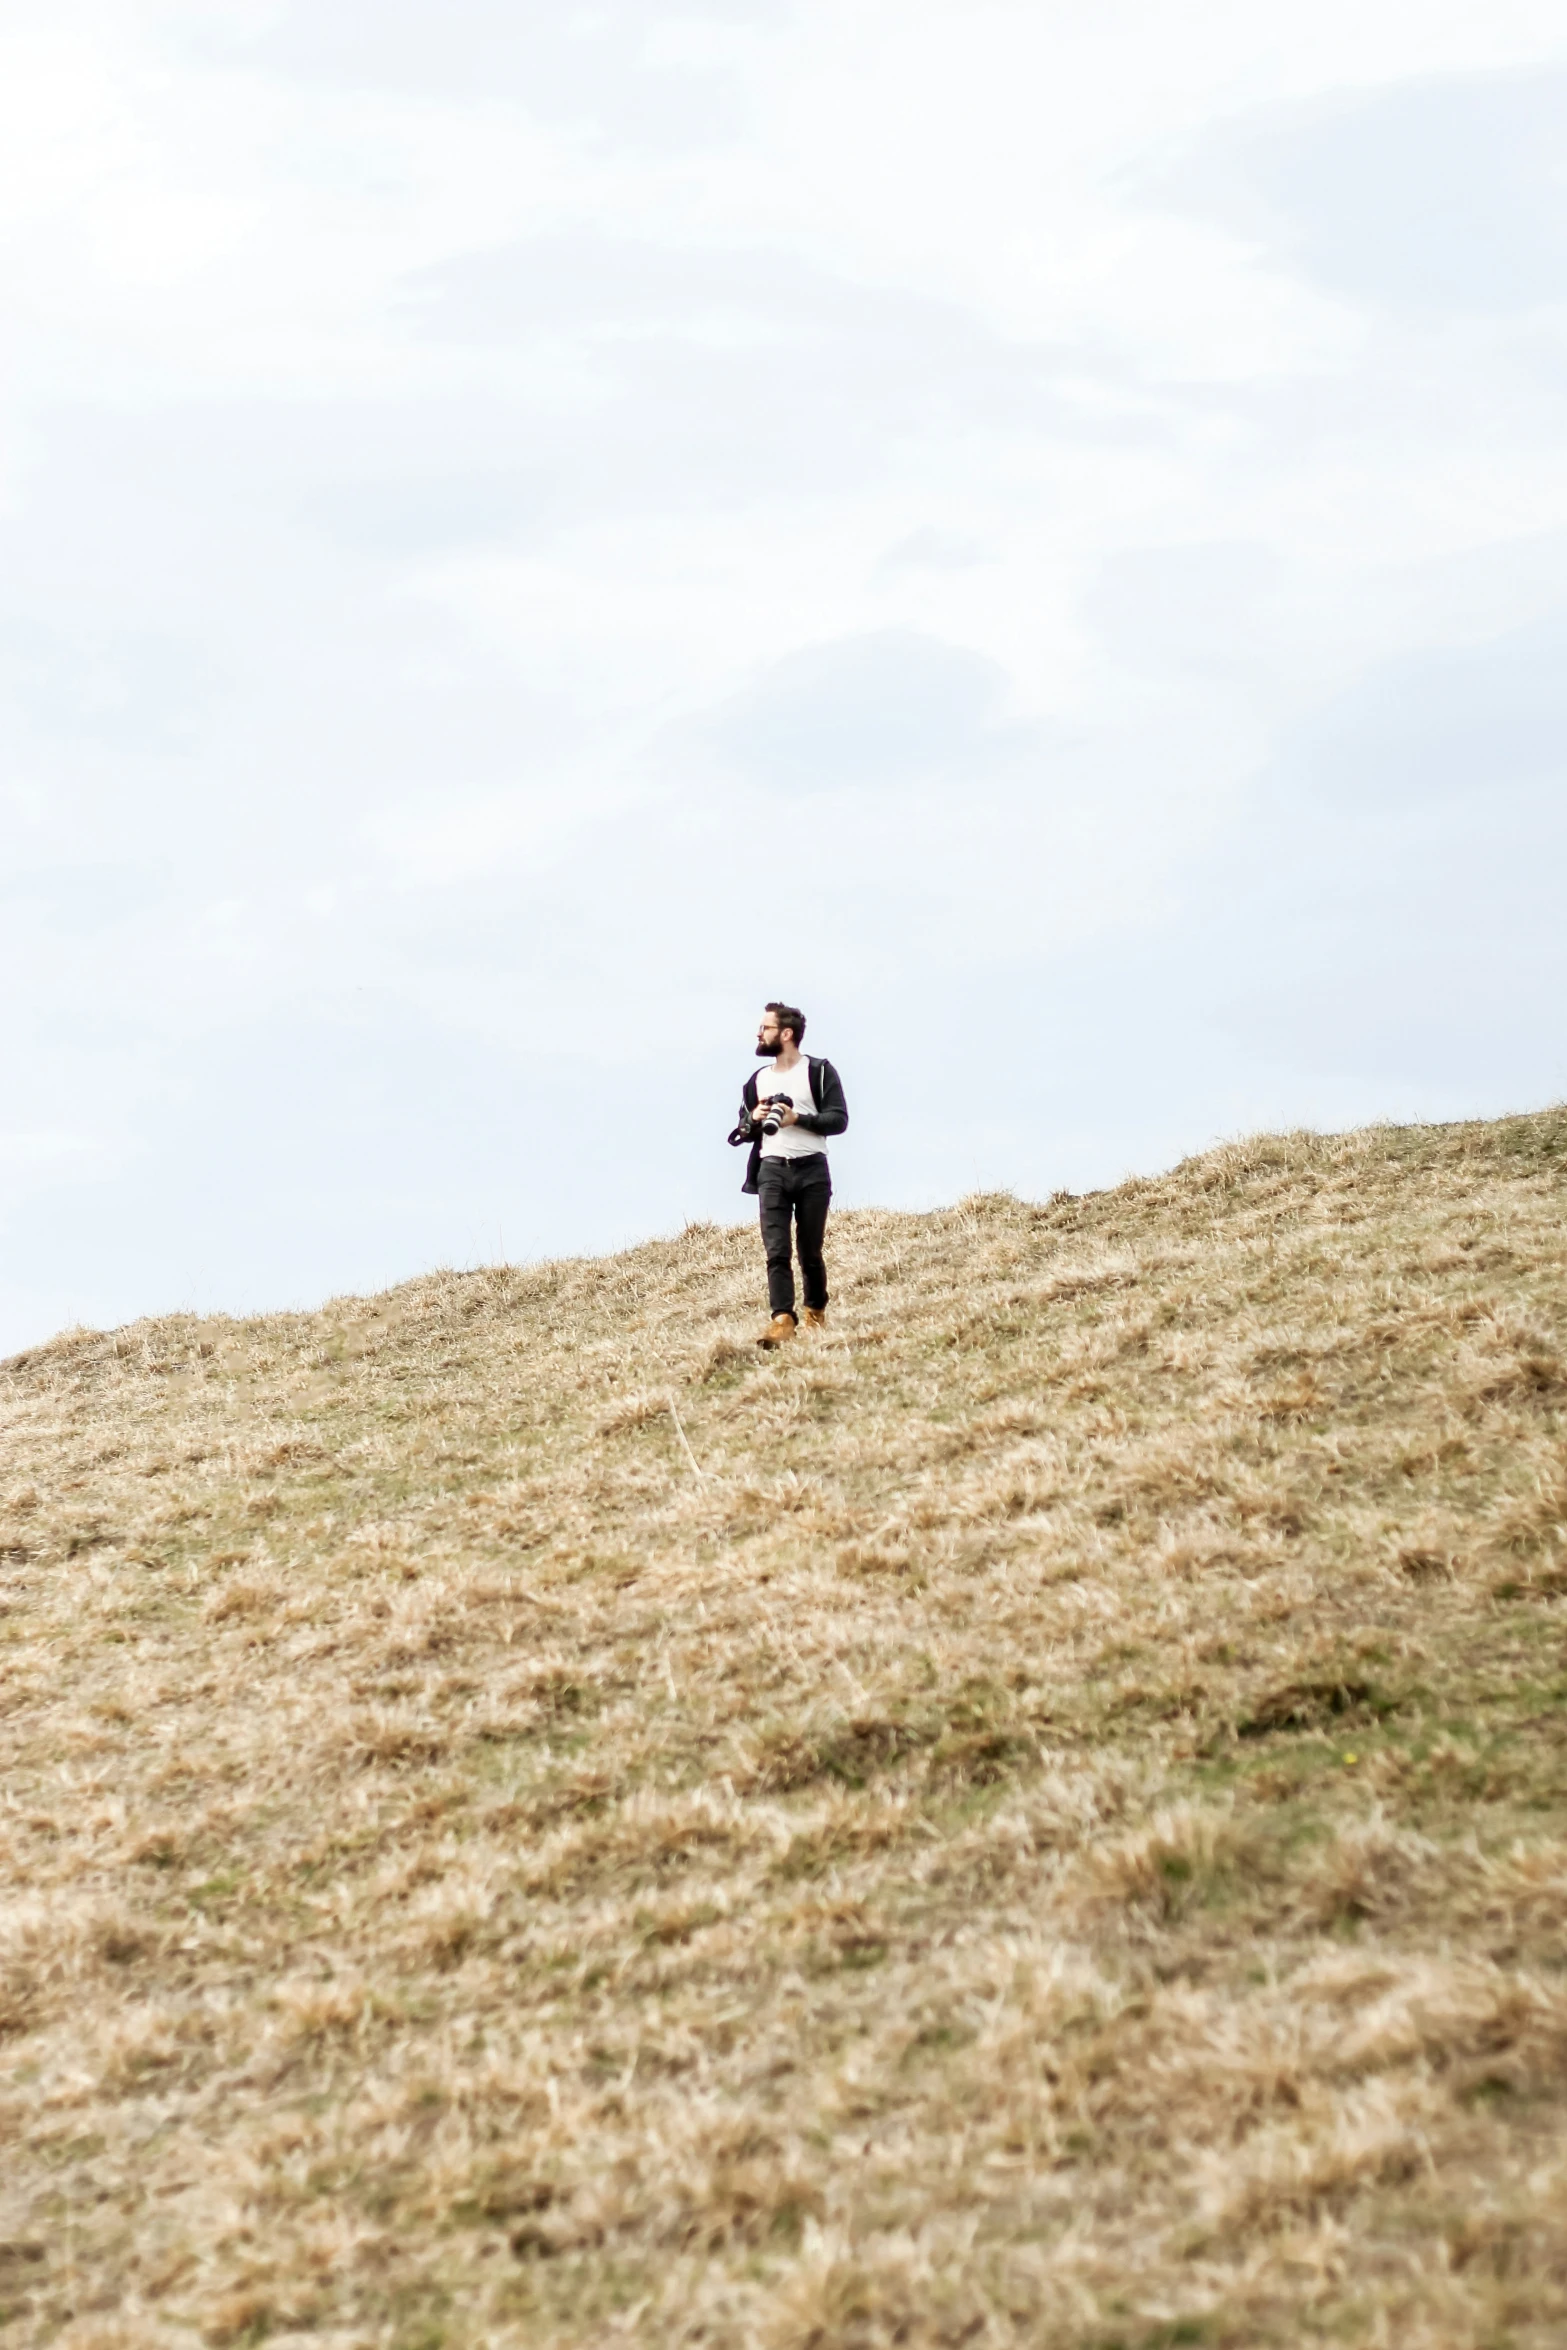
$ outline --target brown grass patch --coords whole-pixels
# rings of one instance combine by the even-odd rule
[[[1567,1581],[1567,1113],[1480,1127],[1261,1138],[1099,1196],[835,1220],[831,1332],[760,1357],[755,1234],[704,1227],[605,1261],[440,1276],[314,1314],[70,1333],[0,1371],[8,1450],[0,1494],[0,2336],[22,2350],[309,2342],[324,2350],[575,2350],[621,2340],[706,2350],[1394,2342],[1420,2350],[1543,2349],[1567,2332],[1567,2036],[1562,1623]]]

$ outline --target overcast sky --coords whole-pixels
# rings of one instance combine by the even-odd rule
[[[599,1248],[747,1209],[724,1137],[763,998],[794,997],[843,1073],[855,1122],[834,1156],[839,1200],[924,1206],[978,1187],[1084,1188],[1256,1127],[1485,1114],[1567,1095],[1567,18],[1556,0],[349,0],[7,0],[0,17],[0,882],[7,1007],[0,1144],[0,1348],[153,1310],[302,1304],[432,1267]]]

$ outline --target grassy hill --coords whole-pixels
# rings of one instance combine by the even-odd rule
[[[933,2345],[1397,2344],[1542,2350],[1567,2330],[1567,1111],[1489,1125],[1258,1140],[1097,1196],[837,1219],[830,1335],[760,1356],[755,1234],[702,1227],[610,1260],[440,1276],[314,1314],[71,1333],[0,1372],[0,2346],[655,2344],[827,2350]]]

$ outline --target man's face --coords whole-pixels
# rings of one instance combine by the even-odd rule
[[[757,1050],[760,1057],[772,1057],[777,1055],[784,1039],[774,1015],[768,1011],[764,1011],[759,1026],[757,1040]]]

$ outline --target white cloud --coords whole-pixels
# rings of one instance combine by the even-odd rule
[[[1083,1182],[1260,1120],[1438,1112],[1557,1091],[1562,784],[1564,252],[1553,228],[1567,51],[1555,0],[1048,4],[1033,0],[451,0],[19,0],[0,32],[0,308],[8,344],[0,427],[0,944],[13,1025],[0,1195],[17,1282],[0,1300],[0,1340],[191,1299],[245,1304],[391,1278],[439,1257],[603,1244],[686,1214],[739,1211],[721,1135],[757,996],[797,994],[852,1079],[842,1194],[924,1200],[972,1181]],[[974,1125],[899,1119],[912,1011],[985,1094]],[[645,1139],[618,1130],[603,1101],[650,1046],[681,1109]]]

